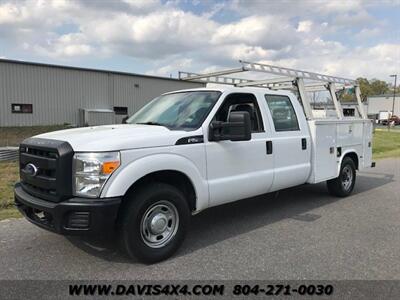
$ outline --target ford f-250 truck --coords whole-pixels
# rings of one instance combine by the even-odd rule
[[[28,220],[41,227],[65,235],[102,234],[107,231],[118,231],[123,247],[129,255],[148,263],[159,261],[171,256],[183,241],[191,215],[211,207],[298,185],[326,181],[330,194],[343,197],[351,193],[356,181],[356,171],[371,166],[372,122],[364,117],[344,118],[338,109],[338,117],[321,119],[310,117],[303,89],[308,89],[300,77],[296,77],[293,82],[299,89],[299,98],[292,92],[279,89],[261,87],[231,87],[204,88],[166,93],[155,99],[128,119],[126,124],[79,128],[46,133],[25,140],[20,146],[20,182],[15,185],[15,204]]]

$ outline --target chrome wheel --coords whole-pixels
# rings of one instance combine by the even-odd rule
[[[143,242],[148,246],[152,248],[160,248],[166,245],[175,235],[178,229],[179,223],[179,215],[177,210],[175,206],[171,202],[164,200],[155,203],[147,209],[141,221],[141,226],[140,230]]]
[[[352,168],[348,165],[345,165],[342,171],[342,183],[343,189],[347,191],[351,188],[353,180],[353,176],[354,177]]]

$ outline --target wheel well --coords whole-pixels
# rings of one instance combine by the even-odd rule
[[[343,158],[348,157],[350,157],[353,161],[357,170],[358,170],[359,166],[359,164],[358,155],[354,152],[349,152],[351,153],[347,153]]]
[[[134,191],[138,188],[144,185],[154,182],[160,182],[168,184],[173,186],[180,190],[184,195],[188,202],[191,211],[195,211],[196,207],[196,195],[194,187],[191,181],[188,176],[181,172],[173,170],[162,170],[164,171],[159,171],[148,174],[136,181],[128,190],[124,195],[127,195]]]

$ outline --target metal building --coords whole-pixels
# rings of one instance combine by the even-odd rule
[[[367,99],[367,113],[370,118],[377,118],[380,112],[387,112],[391,115],[393,114],[397,116],[400,116],[400,95],[396,95],[394,103],[394,113],[393,110],[393,93],[391,94],[385,94],[381,95],[369,96]]]
[[[71,67],[0,59],[0,127],[9,126],[27,126],[64,124],[79,125],[84,119],[88,123],[97,124],[120,123],[125,116],[131,115],[152,99],[163,93],[174,90],[202,87],[203,83],[186,82],[176,79],[119,72]]]

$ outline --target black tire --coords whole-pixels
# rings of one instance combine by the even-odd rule
[[[327,181],[327,187],[330,194],[339,197],[344,197],[348,196],[352,193],[356,180],[356,169],[354,161],[349,157],[344,157],[338,177]],[[349,174],[351,174],[351,178],[349,178]]]
[[[132,258],[135,257],[140,261],[146,263],[155,263],[166,259],[173,255],[183,242],[189,224],[190,216],[190,212],[188,204],[183,195],[178,189],[170,185],[162,183],[150,183],[150,184],[134,192],[125,200],[130,202],[124,209],[121,216],[120,231],[121,244],[126,253]],[[175,226],[171,225],[173,218],[167,217],[177,214],[177,222],[174,222]],[[168,237],[165,244],[158,245],[156,244]],[[158,233],[158,231],[164,229],[163,233]],[[158,240],[159,236],[163,237]]]

